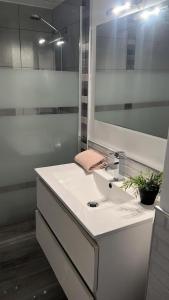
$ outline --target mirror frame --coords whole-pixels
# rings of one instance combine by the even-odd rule
[[[92,141],[99,144],[112,150],[123,150],[129,158],[133,159],[150,167],[159,170],[163,170],[167,140],[162,138],[150,135],[129,129],[95,120],[95,80],[96,58],[96,30],[97,26],[108,22],[112,20],[112,18],[108,17],[102,12],[102,16],[98,13],[99,9],[103,9],[103,4],[102,0],[91,0],[90,19],[90,39],[89,43],[90,48],[89,55],[89,93],[88,116],[88,140]],[[104,12],[106,11],[106,0],[105,2]],[[108,1],[109,6],[111,1]]]

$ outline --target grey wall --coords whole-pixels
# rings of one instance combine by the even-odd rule
[[[36,207],[35,173],[34,168],[38,167],[72,162],[74,156],[77,152],[78,146],[78,72],[74,72],[75,68],[71,68],[71,72],[63,72],[55,71],[55,46],[42,48],[37,45],[37,41],[39,37],[51,37],[51,33],[47,27],[41,23],[30,20],[29,16],[34,13],[40,14],[52,23],[54,13],[50,10],[4,3],[0,2],[0,142],[0,226],[10,224],[17,223],[34,217],[34,211]],[[65,56],[65,66],[69,65],[69,51]],[[62,13],[65,19],[64,10],[62,6]],[[69,11],[69,17],[74,12]],[[78,60],[78,51],[75,58]],[[79,26],[77,18],[76,26]],[[65,14],[68,13],[65,8]]]
[[[61,33],[63,33],[64,37],[65,37],[66,43],[62,49],[63,65],[63,70],[70,71],[74,70],[78,71],[79,65],[79,48],[80,28],[79,24],[80,20],[80,6],[82,1],[80,0],[66,0],[59,6],[54,9],[53,14],[53,21],[55,26],[60,29]],[[60,68],[61,49],[57,48],[56,51],[56,69],[59,70]]]
[[[73,0],[67,0],[52,10],[29,6],[12,4],[3,2],[0,2],[0,67],[26,68],[56,70],[73,71],[78,71],[79,65],[79,48],[80,28],[79,24],[80,20],[80,9],[81,1]],[[60,30],[66,42],[63,47],[57,47],[53,44],[45,47],[39,47],[38,42],[39,38],[43,37],[50,40],[56,37],[50,29],[50,28],[41,22],[34,21],[29,18],[33,14],[39,14]]]
[[[0,2],[0,67],[21,68],[46,69],[51,70],[55,69],[54,52],[54,45],[45,47],[39,47],[38,40],[41,36],[51,40],[52,36],[53,36],[50,29],[45,25],[43,23],[34,21],[30,19],[30,14],[36,13],[41,15],[50,22],[52,22],[52,11],[47,9],[32,7]]]

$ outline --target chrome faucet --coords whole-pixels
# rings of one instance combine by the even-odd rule
[[[105,168],[106,171],[113,171],[111,170],[115,171],[115,175],[114,176],[113,181],[119,181],[120,179],[120,171],[119,173],[120,165],[120,160],[125,158],[125,153],[122,151],[116,151],[118,152],[110,153],[107,160],[107,164]]]

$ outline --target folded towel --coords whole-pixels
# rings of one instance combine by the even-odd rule
[[[106,164],[106,160],[104,156],[100,153],[92,149],[81,152],[74,157],[75,162],[76,162],[83,167],[86,171],[91,172],[95,169],[97,169],[104,168]]]

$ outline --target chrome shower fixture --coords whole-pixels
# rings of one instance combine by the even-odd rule
[[[31,14],[30,19],[35,20],[40,20],[41,18],[39,15],[35,14],[33,15],[32,16]]]
[[[39,40],[39,45],[43,45],[48,44],[56,43],[57,46],[60,46],[64,44],[65,42],[59,30],[52,25],[42,17],[40,15],[34,14],[30,16],[30,19],[37,21],[40,21],[44,23],[49,27],[54,30],[58,35],[59,33],[59,37],[56,38],[50,41],[46,41],[46,39],[42,38]]]
[[[61,34],[59,30],[57,29],[47,21],[39,15],[35,14],[34,14],[30,16],[30,19],[37,21],[41,21],[54,30],[55,32],[59,33],[60,37],[61,35]]]

